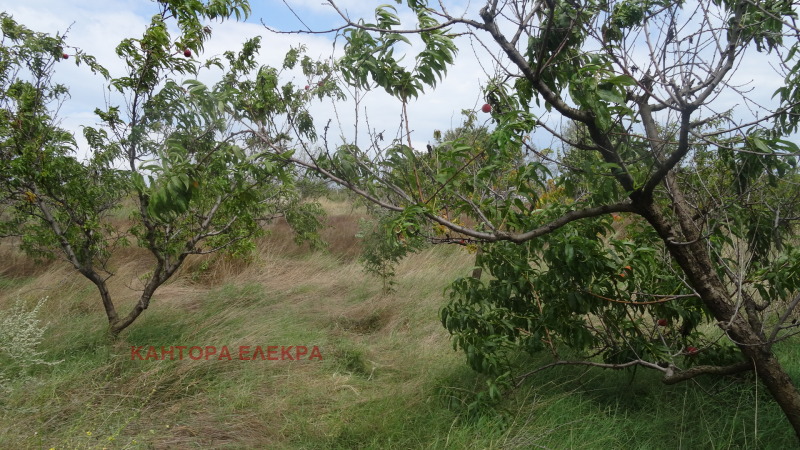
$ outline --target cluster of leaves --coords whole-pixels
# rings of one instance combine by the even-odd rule
[[[428,240],[420,233],[407,233],[402,227],[403,223],[399,221],[398,214],[375,210],[372,214],[377,218],[373,220],[361,219],[359,223],[359,231],[356,236],[362,240],[362,252],[359,259],[367,273],[379,277],[383,284],[383,293],[387,294],[394,291],[395,282],[395,268],[398,262],[408,255],[421,249],[428,245]]]
[[[260,39],[256,38],[246,42],[243,51],[237,55],[227,51],[225,56],[232,69],[223,78],[219,85],[227,91],[225,102],[232,118],[245,125],[264,151],[284,153],[293,145],[309,145],[317,139],[317,132],[311,115],[307,108],[310,101],[327,98],[344,99],[344,94],[331,79],[334,69],[331,63],[314,60],[307,55],[304,46],[293,48],[286,54],[281,68],[258,66],[252,56],[260,46]],[[295,70],[298,66],[309,83],[305,86],[296,86],[292,80],[280,83],[285,72]],[[300,142],[292,141],[294,135]],[[287,159],[292,154],[286,154]]]
[[[102,222],[104,217],[116,207],[125,183],[124,176],[108,165],[104,155],[95,155],[84,165],[75,158],[76,142],[70,133],[56,126],[49,112],[58,107],[68,93],[66,87],[51,81],[54,65],[62,60],[63,38],[32,32],[3,13],[2,18],[3,44],[0,48],[2,59],[0,78],[0,182],[1,187],[0,202],[5,211],[0,222],[0,236],[21,236],[23,249],[37,257],[53,257],[55,247],[71,246],[76,260],[82,264],[91,263],[94,257],[108,257]],[[78,62],[87,61],[93,70],[99,68],[91,57],[79,52]],[[50,231],[54,224],[58,229],[57,234]]]
[[[200,51],[211,30],[200,20],[246,15],[250,9],[246,2],[213,2],[208,5],[194,4],[187,7],[166,2],[141,39],[127,39],[117,48],[130,67],[128,76],[114,79],[112,84],[131,99],[127,120],[120,120],[117,107],[97,112],[105,122],[106,130],[92,130],[94,150],[101,153],[118,151],[130,167],[131,189],[138,199],[137,224],[131,231],[141,246],[149,248],[161,263],[147,284],[168,278],[187,255],[224,250],[240,254],[253,247],[252,238],[261,234],[263,222],[283,216],[297,232],[297,239],[318,242],[320,206],[304,201],[295,188],[297,174],[288,161],[293,152],[287,145],[287,133],[274,125],[282,118],[296,125],[304,137],[314,137],[313,126],[303,104],[309,100],[308,94],[290,84],[279,86],[279,71],[270,67],[261,67],[251,81],[248,77],[255,68],[261,40],[257,38],[247,41],[239,52],[225,52],[224,60],[215,58],[202,64],[170,50],[184,48]],[[175,78],[182,75],[197,75],[200,68],[212,65],[224,67],[227,73],[212,88],[194,79],[181,82]],[[235,124],[244,116],[259,117],[256,129],[236,129]],[[173,40],[163,22],[171,18],[177,21],[182,34]],[[285,67],[293,67],[300,52],[294,49],[286,58]]]
[[[702,304],[683,283],[658,240],[639,224],[634,222],[623,227],[613,217],[601,217],[551,234],[523,245],[505,243],[485,244],[478,263],[491,275],[487,282],[467,276],[454,282],[450,290],[450,302],[441,312],[442,323],[454,336],[454,346],[465,351],[469,363],[476,370],[496,376],[505,375],[520,352],[532,354],[547,350],[558,356],[564,345],[584,356],[600,355],[605,363],[624,363],[636,359],[675,364],[689,347],[706,347],[705,339],[696,331],[697,324],[710,318]],[[555,213],[549,208],[541,214]],[[646,241],[658,247],[645,246]],[[698,361],[694,357],[688,363]]]
[[[447,66],[453,63],[457,48],[448,35],[449,31],[441,27],[424,1],[411,0],[407,3],[418,18],[419,36],[426,47],[415,56],[416,62],[414,67],[410,69],[402,66],[393,54],[398,43],[412,44],[407,38],[393,30],[401,24],[396,8],[391,5],[381,5],[376,10],[376,23],[361,22],[362,27],[345,29],[344,35],[347,41],[344,57],[340,61],[338,67],[346,81],[358,87],[369,89],[373,82],[390,94],[402,99],[417,98],[426,85],[433,86],[446,74]]]

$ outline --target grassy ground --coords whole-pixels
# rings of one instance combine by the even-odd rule
[[[655,374],[559,368],[537,374],[502,405],[503,414],[472,422],[461,420],[460,411],[485,382],[468,369],[436,318],[447,282],[469,273],[473,257],[460,247],[438,247],[407,258],[399,268],[397,293],[383,296],[380,281],[364,275],[357,261],[357,212],[341,205],[328,204],[334,229],[328,231],[330,252],[312,252],[289,243],[284,227],[260,242],[259,254],[251,263],[220,258],[190,260],[177,278],[161,289],[144,315],[114,344],[106,340],[103,312],[93,288],[59,262],[40,268],[6,247],[0,248],[0,308],[6,309],[18,298],[33,300],[49,295],[40,317],[50,325],[41,346],[48,360],[64,360],[56,365],[33,368],[30,378],[13,382],[12,391],[0,398],[0,448],[538,448],[790,448],[796,445],[790,427],[762,387],[751,379],[704,380],[663,387]],[[239,361],[194,360],[132,361],[131,346],[254,346],[319,346],[323,361]],[[136,298],[133,289],[147,265],[145,254],[129,248],[114,258],[113,292],[126,306]],[[800,350],[785,344],[781,358],[796,376],[800,368]]]

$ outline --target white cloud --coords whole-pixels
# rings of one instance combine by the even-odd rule
[[[123,74],[124,66],[115,53],[115,47],[123,38],[140,36],[152,15],[157,12],[152,2],[147,8],[140,2],[121,0],[60,1],[52,0],[30,0],[24,3],[0,0],[0,8],[11,14],[17,21],[37,31],[52,33],[68,31],[68,44],[93,55],[116,76]],[[411,102],[408,107],[415,146],[422,146],[430,140],[434,129],[446,129],[460,122],[459,110],[473,107],[478,100],[481,71],[469,49],[463,48],[456,62],[438,88]],[[331,57],[332,37],[319,35],[277,34],[269,33],[254,16],[249,23],[230,21],[210,24],[215,32],[199,58],[221,55],[225,50],[237,50],[245,40],[254,36],[262,36],[261,63],[276,66],[280,65],[287,50],[301,43],[307,47],[309,55],[314,58]],[[70,59],[57,66],[56,80],[70,87],[71,97],[60,110],[63,125],[74,130],[82,143],[81,125],[95,125],[94,108],[105,106],[109,92],[103,79],[90,73],[86,67],[75,67]],[[366,96],[361,109],[368,108],[371,128],[384,132],[387,139],[396,135],[401,107],[398,101],[379,91],[373,91]],[[340,118],[345,136],[352,137],[354,116],[353,104],[338,104],[336,110],[328,103],[314,105],[313,113],[320,124]],[[342,24],[334,11],[319,0],[301,0],[289,2],[296,11],[301,12],[308,21],[308,14],[317,14],[333,26]],[[338,3],[354,17],[372,17],[377,3],[349,0]],[[414,24],[416,18],[404,12],[401,19],[410,26]],[[302,86],[307,82],[299,73],[294,73],[295,83]],[[216,80],[209,73],[200,78],[209,84]],[[260,13],[255,3],[254,15]],[[341,38],[336,48],[341,52]],[[413,58],[409,57],[406,62],[413,63]]]
[[[38,31],[63,32],[69,29],[68,42],[93,55],[114,74],[121,75],[124,68],[114,49],[123,38],[140,36],[156,9],[155,3],[132,0],[88,0],[82,1],[34,0],[20,1],[0,0],[0,8],[11,14],[20,22]],[[495,60],[477,44],[462,36],[457,42],[459,49],[455,64],[449,68],[444,80],[408,105],[414,147],[421,149],[431,140],[434,129],[445,130],[461,124],[461,109],[478,109],[483,103],[479,86],[488,78],[485,72],[495,70]],[[228,50],[236,50],[247,39],[254,36],[263,36],[260,62],[279,67],[288,48],[302,43],[307,46],[309,56],[316,58],[328,58],[332,50],[332,35],[276,34],[268,32],[258,21],[262,16],[270,26],[295,29],[296,19],[285,11],[286,6],[282,0],[263,0],[253,3],[253,17],[246,23],[231,21],[210,24],[215,32],[199,59],[219,55]],[[80,137],[80,125],[94,125],[93,109],[104,106],[108,91],[103,79],[93,75],[84,67],[77,67],[68,60],[58,66],[57,80],[69,86],[73,97],[62,108],[63,124],[77,131]],[[367,108],[371,128],[385,132],[384,136],[390,140],[398,134],[401,107],[398,101],[379,91],[368,93],[360,107],[360,118]],[[765,62],[763,55],[749,54],[733,81],[740,82],[755,80],[753,87],[759,90],[758,97],[767,100],[782,81]],[[286,0],[299,16],[309,23],[337,26],[342,23],[332,8],[320,0]],[[320,126],[332,119],[334,124],[341,123],[342,133],[351,138],[354,127],[354,104],[350,103],[336,104],[336,109],[329,103],[316,104],[312,111]],[[373,18],[375,6],[387,1],[338,0],[338,4],[353,17]],[[482,2],[448,1],[450,14],[460,15],[467,11],[474,18]],[[718,108],[736,105],[736,98],[720,96]],[[415,26],[415,18],[399,7],[404,25]],[[307,83],[296,71],[292,75],[299,87]],[[280,16],[292,25],[269,22]],[[414,47],[403,63],[413,64]],[[215,81],[210,73],[200,78],[209,84]],[[344,42],[340,39],[335,47],[340,52]],[[479,120],[488,119],[488,115],[478,114]],[[332,135],[340,135],[337,129]]]

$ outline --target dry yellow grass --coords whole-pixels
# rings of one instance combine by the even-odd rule
[[[0,241],[0,277],[13,278],[31,277],[42,273],[51,264],[48,262],[37,262],[23,254],[18,248],[20,241],[16,238],[8,238]]]
[[[45,445],[84,447],[85,431],[114,438],[116,442],[138,442],[157,449],[194,446],[295,447],[298,429],[322,443],[344,432],[347,419],[380,402],[425,402],[424,388],[449,364],[458,361],[436,316],[443,303],[442,290],[455,276],[467,274],[474,257],[463,250],[437,247],[410,257],[397,268],[397,293],[381,295],[381,281],[366,275],[357,260],[361,244],[355,236],[362,213],[330,202],[325,210],[347,214],[330,214],[323,236],[329,243],[328,250],[312,252],[293,243],[286,223],[272,224],[269,234],[258,241],[256,254],[246,261],[215,255],[190,258],[178,274],[158,290],[149,309],[129,328],[98,365],[68,380],[51,381],[62,393],[46,402],[52,413],[41,433],[49,438]],[[26,298],[51,297],[43,319],[51,324],[47,343],[82,342],[83,336],[76,336],[75,320],[90,334],[101,335],[106,321],[95,288],[62,261],[38,268],[22,255],[16,255],[4,259],[16,262],[13,274],[27,277],[27,281],[0,292],[0,306],[19,296]],[[130,345],[195,345],[319,345],[324,362],[256,361],[130,361]],[[128,248],[115,254],[109,265],[116,275],[108,283],[120,311],[125,313],[137,298],[141,277],[147,270],[151,258],[144,250]],[[13,422],[38,420],[35,415],[22,415]],[[78,405],[87,402],[96,407],[82,410]],[[23,433],[9,442],[25,442]],[[62,347],[67,359],[75,356]]]
[[[177,276],[159,290],[150,308],[113,344],[104,339],[105,318],[94,287],[61,261],[39,266],[4,244],[0,245],[0,309],[17,297],[32,299],[49,296],[43,319],[51,324],[42,348],[63,363],[34,372],[34,380],[0,398],[0,448],[344,448],[530,448],[534,446],[578,448],[627,448],[633,443],[658,449],[680,432],[681,443],[687,448],[765,443],[764,448],[787,448],[792,441],[781,416],[765,402],[758,402],[758,441],[753,430],[740,431],[753,420],[749,390],[734,386],[709,402],[704,390],[688,384],[662,391],[655,380],[636,382],[627,374],[588,373],[564,368],[544,373],[510,405],[515,417],[505,433],[490,420],[476,425],[458,421],[465,407],[486,384],[465,366],[463,354],[454,351],[437,315],[445,300],[441,292],[454,278],[469,275],[475,257],[460,246],[437,246],[408,257],[397,268],[397,292],[383,296],[381,281],[365,274],[356,258],[360,243],[354,236],[361,213],[333,203],[326,205],[333,227],[324,232],[332,240],[329,250],[312,252],[293,243],[285,223],[275,223],[271,234],[259,240],[254,257],[244,262],[220,255],[191,258]],[[130,345],[228,345],[319,345],[324,361],[147,361],[131,360]],[[113,256],[111,287],[123,312],[136,299],[136,282],[151,262],[145,251],[126,248]],[[625,395],[636,391],[636,400],[626,404]]]

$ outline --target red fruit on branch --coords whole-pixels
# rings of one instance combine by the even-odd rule
[[[310,86],[309,85],[305,85],[305,90],[309,90],[310,88]]]
[[[663,327],[668,325],[668,323],[667,319],[659,319],[657,322],[658,326],[662,326]]]
[[[63,53],[62,56],[63,59],[68,59],[69,57],[69,55],[65,53]]]
[[[698,349],[696,347],[690,346],[686,348],[686,353],[690,354],[688,355],[693,355],[697,353],[698,351]]]
[[[183,50],[183,54],[186,58],[190,58],[192,55],[192,54],[191,50],[187,48]]]
[[[484,104],[481,109],[483,113],[490,113],[492,110],[492,106],[487,103],[488,104]]]

